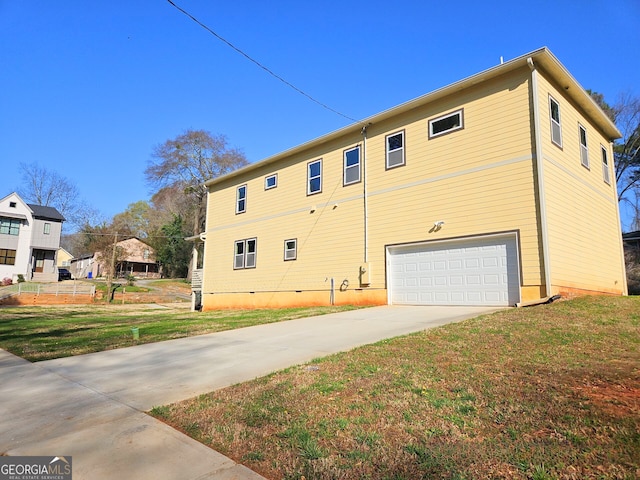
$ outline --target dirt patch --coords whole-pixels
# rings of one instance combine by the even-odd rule
[[[578,392],[587,397],[592,404],[600,408],[607,413],[618,418],[631,417],[629,416],[637,417],[640,413],[640,385],[631,385],[606,383],[583,386],[575,388]]]

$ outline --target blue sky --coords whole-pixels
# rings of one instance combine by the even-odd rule
[[[165,0],[120,0],[102,1],[0,0],[0,197],[16,189],[21,183],[20,163],[37,162],[77,183],[84,199],[108,218],[126,209],[128,204],[151,197],[143,175],[153,147],[191,128],[227,135],[230,145],[241,148],[252,163],[352,123],[315,104],[272,77],[187,18]],[[622,91],[640,95],[640,0],[466,1],[334,1],[310,2],[285,0],[228,2],[197,0],[173,0],[219,34],[305,92],[351,118],[364,118],[498,64],[546,45],[584,87],[601,92],[611,103]]]

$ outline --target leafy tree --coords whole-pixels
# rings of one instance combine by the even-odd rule
[[[149,237],[160,225],[155,226],[154,218],[157,218],[157,212],[145,201],[139,201],[134,203],[129,204],[125,211],[114,216],[112,223],[113,229],[118,232],[143,239]]]
[[[189,232],[185,225],[181,216],[176,215],[171,222],[162,226],[160,230],[161,234],[156,243],[156,257],[163,267],[165,275],[171,278],[183,278],[187,276],[190,264],[192,244],[186,241],[185,237],[189,236]]]
[[[17,193],[29,203],[52,207],[56,208],[70,224],[78,227],[95,219],[98,214],[96,210],[88,206],[86,202],[81,199],[78,188],[73,182],[54,171],[49,170],[35,163],[26,164],[22,163],[22,186]]]
[[[207,189],[204,184],[208,180],[221,176],[247,164],[246,156],[239,150],[228,146],[226,137],[222,135],[214,135],[204,130],[187,130],[182,134],[157,146],[153,151],[152,158],[145,171],[146,180],[152,185],[159,188],[170,187],[181,190],[190,199],[194,206],[191,234],[196,235],[203,231],[205,226],[206,202]]]

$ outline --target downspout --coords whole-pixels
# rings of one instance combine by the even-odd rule
[[[367,138],[367,127],[366,125],[362,127],[361,133],[363,137],[363,190],[364,224],[364,263],[366,264],[368,261],[368,195],[367,170],[367,166],[366,157],[367,150],[366,146]]]
[[[531,56],[527,60],[528,65],[531,70],[532,87],[533,116],[534,114],[533,124],[535,135],[535,157],[538,182],[538,193],[540,212],[540,218],[542,241],[542,249],[544,268],[545,297],[551,296],[551,280],[549,250],[549,238],[548,231],[546,201],[544,183],[544,169],[542,151],[542,143],[540,129],[539,98],[538,97],[538,73]]]

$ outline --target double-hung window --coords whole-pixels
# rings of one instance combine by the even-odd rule
[[[589,163],[589,159],[587,141],[587,133],[585,128],[581,125],[579,125],[580,152],[581,163],[584,167],[588,168],[590,167]]]
[[[51,233],[51,224],[47,222],[45,224],[44,222],[43,233],[43,234],[48,235]]]
[[[560,108],[559,104],[553,97],[549,96],[550,121],[551,125],[551,139],[553,143],[562,149],[562,136],[561,125]]]
[[[19,235],[19,232],[21,221],[16,219],[8,218],[0,218],[0,234],[14,235],[15,236]]]
[[[404,149],[405,141],[404,142],[405,131],[395,133],[386,136],[386,168],[389,169],[400,166],[405,165],[405,147]]]
[[[288,239],[290,240],[285,240],[284,245],[284,261],[296,260],[297,256],[297,239]]]
[[[351,149],[344,151],[344,176],[343,185],[348,185],[360,182],[361,177],[360,146],[358,146]]]
[[[236,207],[236,214],[244,213],[246,210],[246,206],[247,186],[243,185],[237,188]]]
[[[464,128],[463,109],[443,115],[434,119],[429,120],[428,124],[429,128],[429,138],[432,138],[447,134]]]
[[[235,241],[234,246],[234,269],[242,269],[255,268],[256,266],[257,238],[252,238],[250,239],[246,239]]]
[[[603,146],[601,146],[602,164],[603,176],[603,180],[608,184],[612,183],[611,182],[610,177],[610,171],[608,157],[607,149]]]
[[[307,171],[307,195],[310,195],[322,192],[322,159],[308,163]]]

